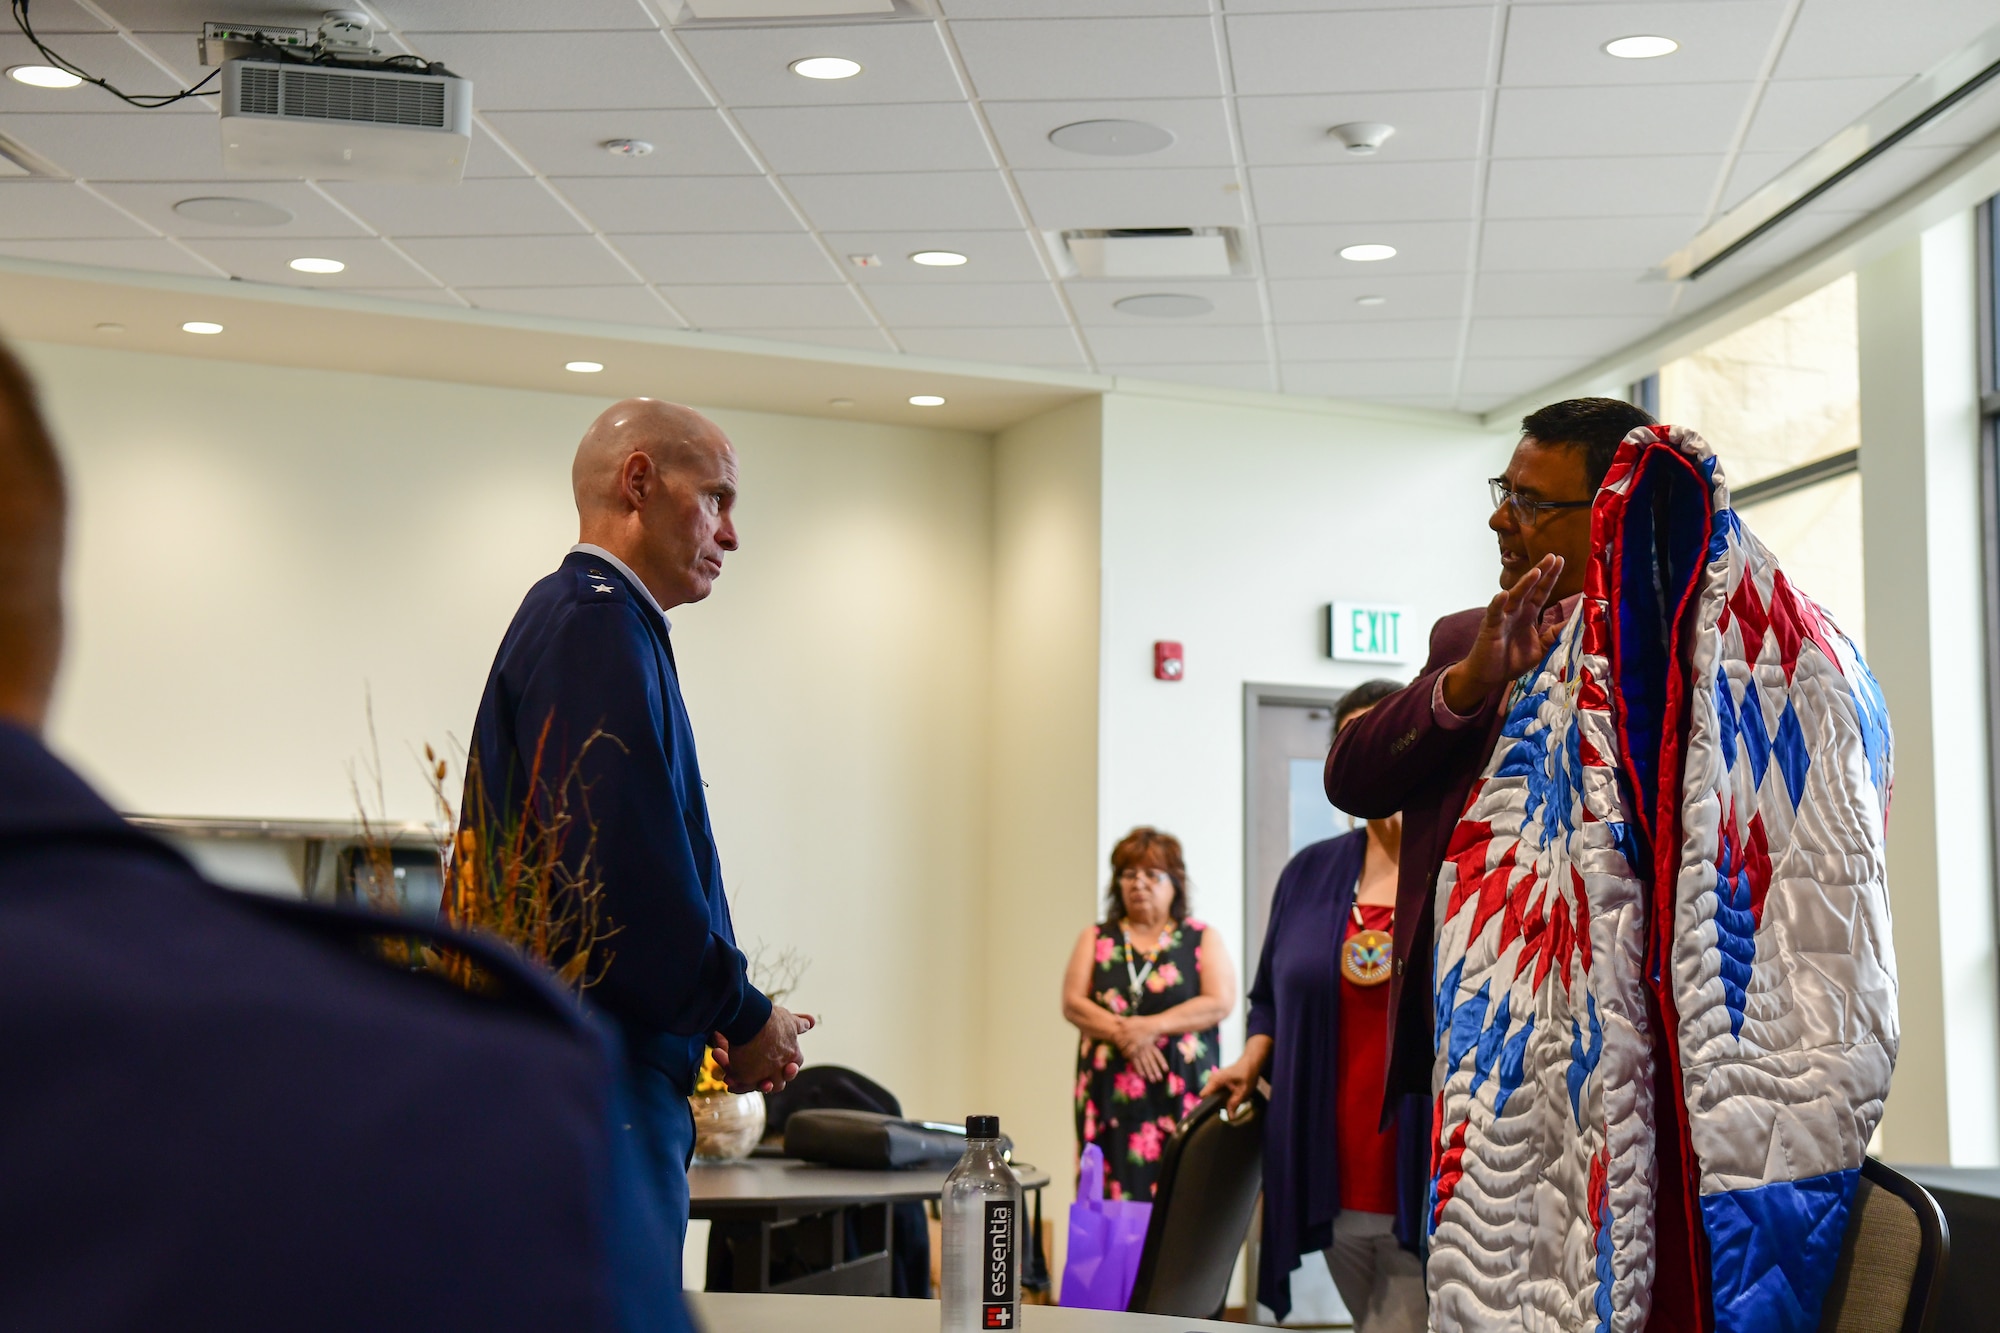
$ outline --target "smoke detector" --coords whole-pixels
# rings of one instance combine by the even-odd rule
[[[1350,154],[1363,156],[1375,154],[1395,132],[1395,127],[1384,122],[1361,121],[1340,124],[1330,128],[1327,134],[1343,143]]]

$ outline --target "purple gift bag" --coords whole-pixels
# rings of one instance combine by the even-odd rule
[[[1104,1156],[1098,1144],[1086,1145],[1081,1160],[1077,1200],[1070,1206],[1067,1255],[1060,1298],[1062,1306],[1125,1311],[1139,1264],[1152,1208],[1152,1203],[1104,1199]]]

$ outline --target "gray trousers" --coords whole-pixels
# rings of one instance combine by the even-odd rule
[[[1427,1298],[1423,1265],[1416,1255],[1400,1247],[1394,1234],[1394,1218],[1389,1214],[1345,1211],[1335,1217],[1333,1242],[1323,1253],[1334,1283],[1354,1319],[1355,1333],[1424,1333],[1427,1327]]]

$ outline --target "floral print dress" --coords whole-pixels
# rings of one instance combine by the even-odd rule
[[[1157,1039],[1168,1068],[1162,1081],[1146,1083],[1115,1045],[1086,1036],[1081,1039],[1074,1094],[1078,1144],[1098,1143],[1105,1155],[1108,1197],[1146,1201],[1153,1198],[1164,1144],[1182,1116],[1197,1104],[1204,1079],[1218,1065],[1219,1031],[1213,1026],[1204,1031]],[[1098,924],[1090,994],[1097,1003],[1118,1016],[1158,1014],[1197,996],[1201,990],[1198,949],[1206,926],[1191,917],[1164,931],[1153,955],[1132,950],[1130,959],[1119,922]]]

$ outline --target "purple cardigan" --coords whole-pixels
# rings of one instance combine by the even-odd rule
[[[1275,1041],[1266,1072],[1272,1089],[1265,1136],[1263,1226],[1258,1271],[1258,1299],[1283,1318],[1290,1310],[1289,1278],[1305,1254],[1328,1247],[1339,1202],[1336,1120],[1340,998],[1339,949],[1365,857],[1365,829],[1304,847],[1285,867],[1277,884],[1249,1005],[1246,1035],[1267,1035]],[[1429,1105],[1424,1097],[1395,1098],[1398,1131],[1397,1236],[1406,1249],[1418,1250],[1423,1234],[1423,1192],[1428,1180]]]

